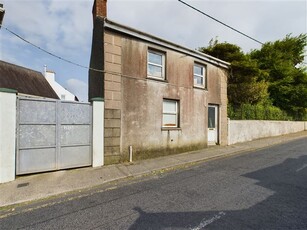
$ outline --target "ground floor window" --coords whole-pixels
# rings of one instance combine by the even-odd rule
[[[179,127],[179,112],[178,106],[179,108],[179,103],[177,100],[163,99],[163,114],[162,123],[162,127]]]

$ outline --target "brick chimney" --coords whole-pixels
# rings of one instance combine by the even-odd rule
[[[103,18],[107,17],[107,0],[94,0],[93,11],[92,9],[93,17],[94,22],[97,17],[101,17]]]

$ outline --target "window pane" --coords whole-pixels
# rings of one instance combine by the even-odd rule
[[[160,67],[148,64],[148,75],[159,77],[163,78],[161,77],[163,76],[162,74],[162,67]]]
[[[177,116],[174,114],[175,115],[171,114],[163,114],[163,126],[168,127],[177,127]]]
[[[213,107],[208,107],[208,128],[215,128],[215,108]]]
[[[163,103],[163,113],[167,113],[165,112],[172,113],[176,113],[176,106],[177,102],[176,101],[164,100]]]
[[[199,85],[203,86],[203,77],[195,76],[194,77],[194,85]]]
[[[202,67],[195,65],[194,66],[194,74],[201,75],[203,75],[203,67]]]
[[[162,56],[161,54],[157,54],[155,53],[149,52],[149,59],[148,59],[150,63],[159,64],[157,65],[162,65]]]

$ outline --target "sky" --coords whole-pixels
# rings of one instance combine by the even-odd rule
[[[0,0],[6,10],[0,34],[0,60],[12,63],[42,72],[45,64],[48,70],[56,72],[56,81],[73,93],[82,101],[87,101],[88,83],[88,70],[71,64],[49,55],[21,40],[8,32],[5,28],[13,31],[32,43],[56,55],[85,67],[89,66],[93,28],[92,17],[92,7],[94,0]],[[108,19],[192,49],[208,46],[210,40],[216,38],[221,42],[227,42],[236,44],[242,48],[244,52],[261,48],[260,44],[237,33],[188,7],[176,0],[108,0]],[[182,0],[187,3],[252,37],[264,43],[285,38],[286,34],[298,35],[302,33],[307,33],[307,0]]]

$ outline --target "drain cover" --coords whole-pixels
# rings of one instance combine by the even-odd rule
[[[18,188],[25,187],[29,185],[29,183],[20,183],[22,184],[18,184],[17,187]]]

